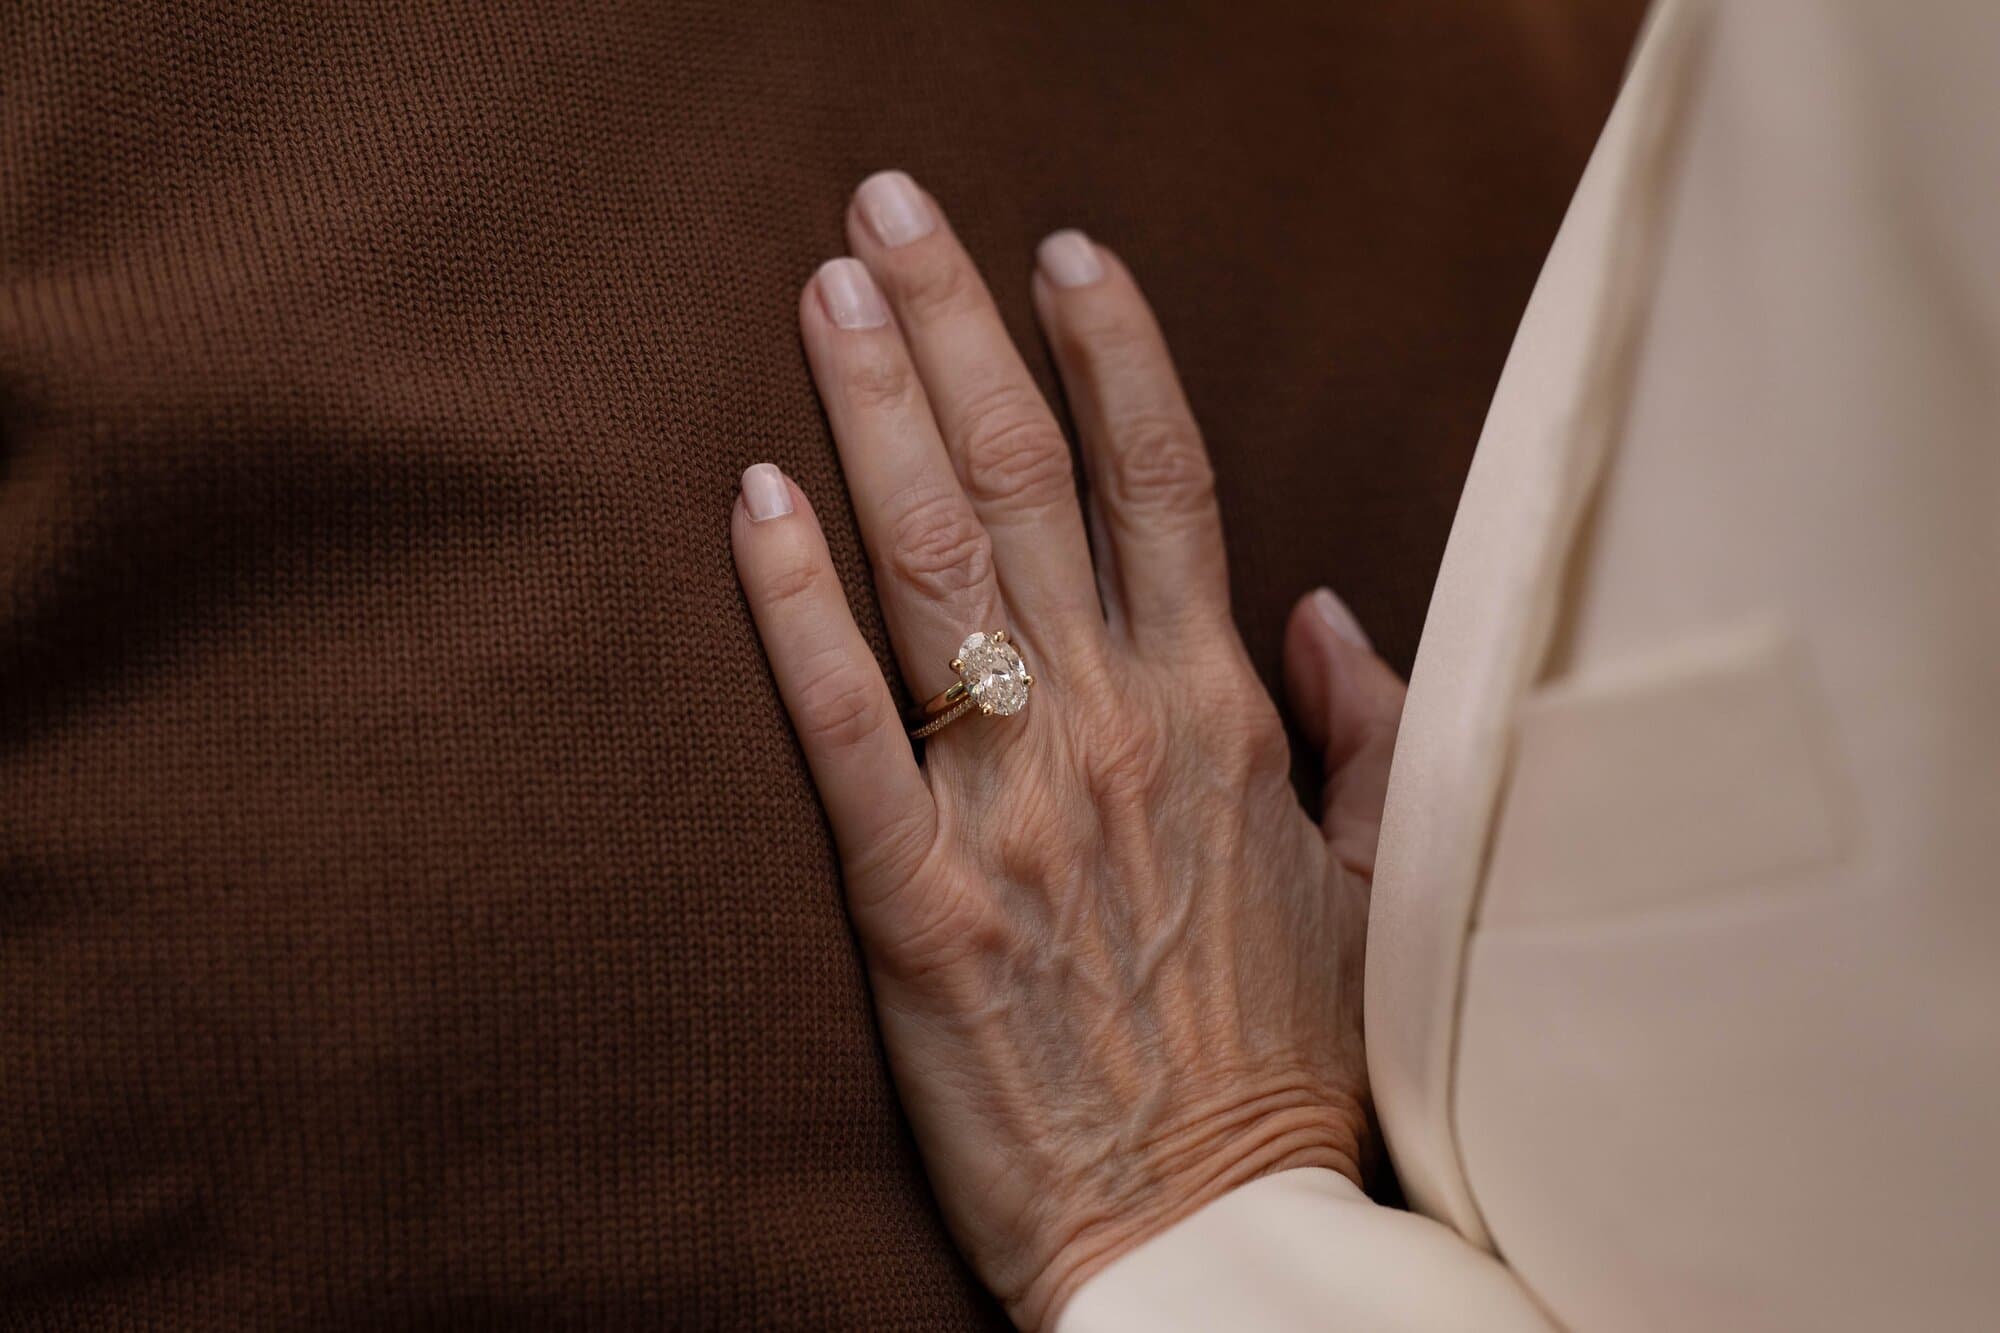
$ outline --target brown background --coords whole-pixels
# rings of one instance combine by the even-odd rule
[[[1461,476],[1517,316],[1616,82],[1637,0],[1154,4],[413,3],[354,5],[18,0],[0,15],[0,1327],[951,1327],[994,1320],[936,1223],[885,1076],[822,822],[733,581],[725,525],[739,469],[773,458],[818,498],[858,612],[880,647],[880,623],[793,329],[796,286],[840,244],[844,194],[870,169],[904,166],[944,200],[1046,378],[1024,297],[1033,241],[1056,225],[1080,225],[1122,251],[1156,299],[1216,455],[1243,631],[1268,672],[1289,601],[1322,580],[1344,591],[1393,661],[1408,664]]]

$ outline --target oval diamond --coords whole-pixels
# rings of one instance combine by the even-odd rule
[[[960,676],[970,697],[984,709],[1001,716],[1015,715],[1025,706],[1029,694],[1028,672],[1020,655],[1011,645],[984,632],[975,632],[966,639],[959,650]]]

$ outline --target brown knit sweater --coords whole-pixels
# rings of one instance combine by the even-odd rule
[[[886,1076],[824,826],[735,586],[725,527],[738,470],[772,458],[816,496],[858,616],[882,650],[880,619],[793,325],[797,285],[840,245],[845,192],[872,168],[904,166],[944,200],[1047,382],[1025,300],[1032,242],[1056,225],[1082,225],[1126,256],[1157,302],[1213,442],[1245,635],[1269,672],[1290,598],[1333,581],[1397,660],[1409,657],[1468,454],[1516,317],[1612,91],[1638,0],[1020,5],[487,0],[13,0],[0,9],[0,1328],[972,1328],[999,1322],[940,1228]]]

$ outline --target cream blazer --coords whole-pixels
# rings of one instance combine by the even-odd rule
[[[1328,1171],[1289,1171],[1229,1194],[1098,1274],[1062,1314],[1060,1333],[1198,1329],[1989,1329],[2000,1327],[2000,1],[1743,0],[1659,6],[1528,308],[1484,431],[1435,592],[1395,762],[1371,920],[1365,1017],[1375,1098],[1413,1213],[1382,1209]]]

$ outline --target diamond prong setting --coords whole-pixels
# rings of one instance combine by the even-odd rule
[[[966,638],[952,664],[970,696],[985,716],[1013,716],[1025,707],[1033,680],[1017,650],[1008,641],[1004,630],[990,633],[976,632]]]

